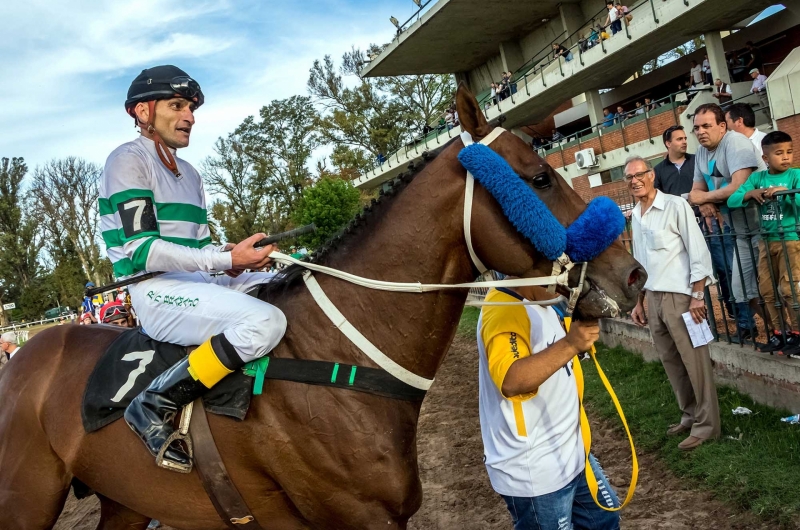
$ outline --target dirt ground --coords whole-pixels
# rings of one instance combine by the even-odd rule
[[[423,506],[408,525],[411,530],[490,530],[511,528],[511,519],[501,498],[493,492],[483,465],[477,401],[477,353],[474,341],[457,337],[432,389],[423,405],[419,425],[419,461],[424,492]],[[633,500],[623,513],[622,529],[655,529],[674,530],[711,528],[718,530],[775,528],[770,524],[760,522],[751,514],[738,511],[702,492],[688,488],[651,455],[639,453],[639,483]],[[621,433],[606,422],[592,418],[594,451],[619,494],[620,498],[624,497],[630,475],[630,459],[628,443]],[[81,501],[70,498],[55,530],[94,530],[99,516],[99,505],[94,497]]]

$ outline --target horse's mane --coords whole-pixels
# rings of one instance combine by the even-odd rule
[[[378,198],[374,198],[341,230],[332,236],[323,244],[302,260],[318,264],[325,265],[332,254],[344,244],[354,238],[363,234],[369,220],[382,214],[386,209],[392,198],[402,192],[415,177],[435,158],[458,137],[456,137],[436,149],[431,151],[426,151],[421,154],[422,160],[417,163],[412,162],[408,164],[408,169],[386,183],[388,188],[381,188]],[[291,265],[279,273],[273,281],[261,285],[255,294],[260,300],[269,301],[280,293],[296,283],[306,269],[299,265]]]

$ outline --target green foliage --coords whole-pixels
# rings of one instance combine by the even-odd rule
[[[285,229],[305,187],[314,181],[307,164],[312,153],[321,143],[314,127],[318,116],[308,97],[294,96],[284,100],[275,100],[260,110],[260,119],[250,116],[225,138],[218,138],[214,148],[216,156],[207,158],[202,164],[201,172],[210,192],[223,196],[211,206],[210,211],[215,227],[221,229],[228,241],[237,242],[258,232],[275,233]]]
[[[301,238],[299,243],[315,248],[340,230],[360,209],[360,193],[351,183],[340,178],[325,176],[312,186],[305,189],[295,215],[297,225],[316,224],[317,232]]]
[[[707,443],[687,454],[676,447],[683,438],[666,436],[666,428],[680,419],[680,412],[663,368],[659,362],[647,363],[639,356],[619,348],[611,349],[601,346],[598,350],[598,358],[622,405],[632,432],[637,448],[658,454],[677,475],[685,477],[698,487],[712,491],[716,497],[736,504],[765,519],[784,524],[796,521],[800,512],[800,500],[789,484],[793,484],[800,471],[800,426],[782,423],[779,418],[790,415],[789,411],[775,409],[755,403],[750,397],[725,386],[717,388],[722,422],[722,436],[720,440]],[[591,362],[584,362],[583,366],[586,373],[586,401],[595,412],[618,423],[617,414]],[[753,415],[733,416],[730,411],[739,405],[752,409]]]
[[[355,48],[343,55],[341,65],[338,69],[329,55],[314,62],[307,85],[309,92],[325,110],[318,121],[319,129],[325,141],[336,146],[347,147],[334,154],[332,160],[335,167],[357,168],[362,171],[371,166],[378,154],[388,155],[398,150],[420,132],[425,123],[432,123],[452,101],[455,88],[452,76],[440,75],[403,76],[391,78],[366,78],[359,73],[366,63],[362,51]],[[355,84],[351,87],[344,82],[344,77],[355,78]],[[373,54],[379,50],[374,44],[370,49]]]

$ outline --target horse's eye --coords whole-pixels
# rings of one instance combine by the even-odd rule
[[[545,189],[551,187],[551,181],[550,177],[548,173],[542,173],[537,175],[533,178],[532,182],[535,188],[540,189]]]

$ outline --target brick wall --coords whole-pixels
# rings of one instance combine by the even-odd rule
[[[582,175],[571,180],[574,189],[581,197],[587,203],[597,196],[606,196],[611,198],[621,205],[629,204],[631,201],[629,192],[625,181],[617,181],[591,188],[589,184],[589,180],[588,175]]]
[[[623,148],[627,145],[647,140],[651,138],[657,143],[661,143],[661,136],[667,128],[676,124],[676,117],[685,111],[686,106],[677,107],[676,112],[663,112],[650,118],[632,124],[624,128],[624,138],[622,130],[615,130],[585,141],[581,141],[579,145],[572,146],[563,150],[563,159],[560,151],[547,155],[546,161],[551,167],[558,168],[575,163],[575,154],[578,150],[593,148],[596,155]],[[797,117],[797,134],[800,139],[800,117]],[[781,121],[791,120],[796,117],[792,117]],[[800,156],[797,161],[800,163]]]

